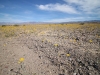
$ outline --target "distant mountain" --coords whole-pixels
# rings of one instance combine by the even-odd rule
[[[50,22],[19,22],[21,23],[13,22],[0,22],[0,25],[12,25],[19,24],[17,25],[24,24],[43,24],[52,23]]]
[[[90,20],[88,21],[77,21],[65,22],[60,22],[63,23],[92,23],[93,22],[100,23],[100,20]]]
[[[19,22],[21,23],[15,22],[0,22],[0,25],[9,25],[22,24],[57,24],[58,22]],[[59,23],[63,24],[61,23],[88,23],[93,22],[100,23],[100,20],[91,20],[89,21],[76,21],[64,22],[59,22]]]

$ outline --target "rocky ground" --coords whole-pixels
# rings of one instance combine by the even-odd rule
[[[42,29],[37,31],[39,32],[28,34],[23,33],[25,32],[20,32],[19,30],[18,34],[21,36],[8,37],[4,38],[0,38],[0,75],[100,75],[100,28],[98,27],[91,29],[91,27],[87,26],[81,26],[83,27],[73,29],[61,28],[56,28]],[[23,62],[19,63],[18,62],[20,58],[23,58],[24,60]]]

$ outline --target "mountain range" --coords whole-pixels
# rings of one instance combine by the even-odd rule
[[[0,25],[11,25],[20,24],[18,25],[23,24],[58,24],[58,22],[4,22],[0,22]],[[90,22],[100,23],[100,20],[91,20],[89,21],[76,21],[64,22],[59,22],[59,23],[63,24],[61,23],[92,23]]]

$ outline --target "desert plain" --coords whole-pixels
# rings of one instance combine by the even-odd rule
[[[37,24],[31,25],[33,24],[27,25],[1,25],[0,28],[0,75],[100,75],[100,23],[71,23],[67,24]]]

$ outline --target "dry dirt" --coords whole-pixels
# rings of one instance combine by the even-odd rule
[[[27,34],[20,32],[19,31],[20,36],[17,36],[0,38],[0,75],[100,75],[100,28],[97,27],[90,31],[90,30],[87,29],[90,27],[84,27],[80,28],[72,29],[61,28],[40,30],[39,31],[35,33]],[[24,58],[24,60],[22,63],[18,63],[18,62],[20,58]]]

